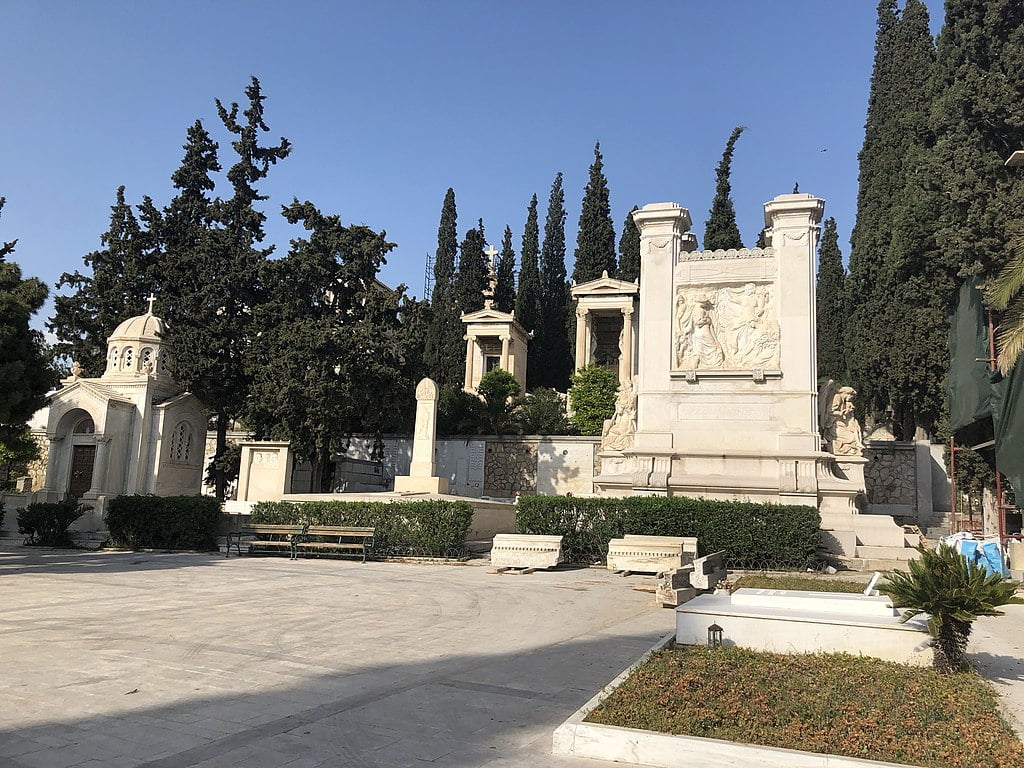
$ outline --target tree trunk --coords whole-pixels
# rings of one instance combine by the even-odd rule
[[[218,500],[223,501],[226,495],[227,478],[221,459],[226,449],[227,441],[226,435],[229,422],[226,412],[218,411],[216,415],[216,446],[214,458],[215,495]]]
[[[944,616],[937,636],[933,640],[933,653],[934,665],[937,670],[949,674],[960,671],[964,664],[964,658],[972,627],[971,622],[957,619],[949,616]]]

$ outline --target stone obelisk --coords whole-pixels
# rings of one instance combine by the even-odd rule
[[[435,476],[435,451],[439,390],[437,384],[429,378],[424,378],[418,384],[416,390],[417,404],[410,476],[395,476],[395,492],[447,494],[448,489],[448,478]]]

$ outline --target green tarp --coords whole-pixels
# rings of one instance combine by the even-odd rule
[[[980,292],[973,277],[961,287],[957,308],[951,317],[950,336],[950,369],[948,379],[951,430],[961,443],[974,444],[994,440],[994,455],[996,466],[1020,496],[1024,491],[1024,362],[1017,365],[1005,379],[997,373],[993,374],[987,361],[990,355],[987,322]]]

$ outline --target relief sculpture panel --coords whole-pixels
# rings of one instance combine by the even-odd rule
[[[780,338],[773,284],[748,282],[741,285],[726,285],[680,286],[676,288],[673,321],[673,341],[674,367],[678,370],[733,370],[778,369],[780,365]]]

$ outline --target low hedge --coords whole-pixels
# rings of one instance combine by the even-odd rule
[[[803,568],[817,563],[820,517],[815,507],[676,497],[584,498],[553,496],[522,496],[518,501],[516,517],[517,532],[530,534],[563,535],[563,553],[569,562],[590,563],[604,561],[609,540],[627,535],[697,536],[700,555],[723,550],[727,568]]]
[[[217,536],[221,521],[221,503],[215,498],[207,496],[180,496],[122,495],[111,499],[106,515],[106,523],[112,545],[130,548],[176,549],[212,551],[217,549]]]
[[[472,520],[473,512],[471,504],[463,501],[433,500],[419,500],[388,503],[368,501],[315,501],[296,504],[288,502],[259,502],[252,508],[251,521],[257,524],[291,524],[332,525],[375,528],[374,544],[370,554],[375,556],[398,555],[412,555],[438,557],[453,557],[465,554],[464,542]]]
[[[42,502],[32,503],[18,510],[17,523],[19,533],[28,537],[26,543],[54,547],[74,546],[68,531],[69,526],[83,515],[90,508],[81,504],[75,499],[68,499],[58,502]]]

